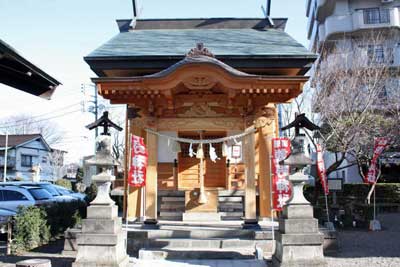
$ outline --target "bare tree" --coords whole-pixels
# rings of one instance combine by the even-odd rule
[[[313,108],[318,114],[322,129],[322,133],[326,150],[336,153],[338,159],[326,169],[328,174],[338,169],[345,160],[359,166],[360,176],[364,176],[363,166],[367,168],[372,157],[374,137],[388,137],[392,147],[399,145],[400,126],[399,107],[400,103],[397,80],[391,67],[393,63],[393,46],[399,42],[392,33],[374,32],[362,38],[349,38],[336,42],[334,46],[328,47],[322,53],[319,61],[315,68],[312,84],[315,89],[313,100]]]
[[[20,114],[18,115],[11,116],[0,121],[0,132],[11,134],[41,134],[49,145],[51,146],[62,141],[64,134],[56,123],[51,121],[38,118],[37,119],[27,114]]]

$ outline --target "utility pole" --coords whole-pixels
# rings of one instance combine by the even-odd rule
[[[91,84],[81,84],[81,88],[83,92],[84,91],[86,90],[86,86],[89,86],[93,88],[94,90],[93,100],[88,101],[94,104],[92,105],[94,106],[90,106],[88,109],[89,112],[95,115],[95,121],[97,121],[98,117],[98,111],[99,107],[98,102],[98,95],[97,88],[95,85]],[[99,137],[98,136],[98,130],[96,127],[95,132],[95,138]]]
[[[8,131],[6,131],[5,147],[4,162],[4,167],[3,182],[6,182],[7,169],[7,165],[8,149]]]

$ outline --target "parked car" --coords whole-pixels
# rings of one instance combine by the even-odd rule
[[[52,200],[56,202],[68,202],[76,200],[76,197],[75,197],[68,195],[64,195],[58,192],[58,190],[53,186],[56,186],[48,182],[27,182],[15,181],[13,182],[7,182],[2,184],[21,186],[30,186],[39,187],[44,189],[49,192],[52,196]]]
[[[62,195],[65,196],[69,196],[73,197],[78,200],[84,201],[86,196],[85,194],[75,192],[64,187],[57,185],[53,185],[56,190]]]
[[[15,213],[14,211],[2,208],[0,208],[0,234],[3,234],[7,232],[7,227],[8,221],[9,221],[11,217],[16,215],[16,211]]]
[[[16,212],[19,206],[45,205],[46,204],[52,203],[52,195],[42,188],[33,186],[26,186],[4,185],[0,185],[0,204],[1,208],[9,210]]]

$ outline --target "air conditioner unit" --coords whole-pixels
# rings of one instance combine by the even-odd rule
[[[382,3],[389,3],[395,1],[393,0],[381,0]]]

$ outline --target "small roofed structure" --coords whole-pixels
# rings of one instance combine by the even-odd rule
[[[311,122],[305,115],[303,112],[302,114],[300,114],[296,115],[295,120],[287,125],[281,128],[282,131],[287,130],[294,127],[295,129],[295,134],[296,136],[300,134],[299,133],[300,128],[305,128],[311,131],[319,130],[320,128],[320,127]]]
[[[108,111],[105,111],[101,117],[99,119],[92,123],[86,126],[86,128],[88,128],[90,130],[94,129],[98,127],[103,127],[103,133],[100,135],[110,135],[109,131],[109,127],[112,127],[119,131],[122,131],[122,128],[113,122],[108,118]]]
[[[41,97],[49,100],[55,90],[61,83],[23,57],[14,49],[9,45],[0,39],[0,83],[2,83],[33,95]]]

